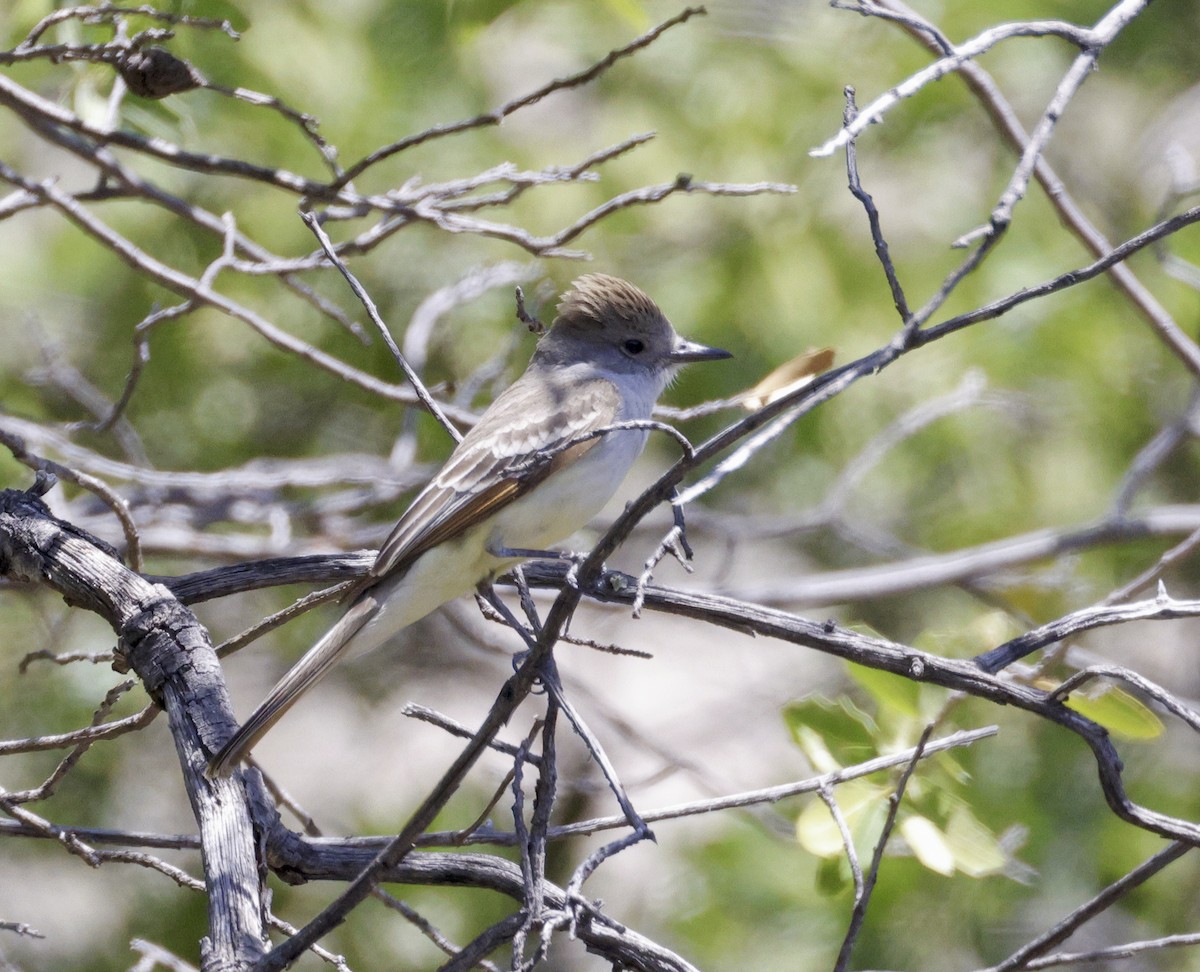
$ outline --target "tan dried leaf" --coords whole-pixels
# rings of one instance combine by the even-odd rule
[[[742,399],[741,404],[747,411],[754,411],[807,384],[831,366],[835,357],[834,349],[827,347],[808,351],[791,359],[775,369],[748,391]]]

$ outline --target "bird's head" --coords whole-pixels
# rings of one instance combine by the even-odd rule
[[[692,361],[713,360],[731,357],[729,352],[687,340],[678,335],[658,305],[638,287],[616,277],[597,273],[579,277],[560,300],[554,323],[539,345],[539,352],[559,362],[588,358],[614,370],[634,372],[645,369],[658,373],[670,374],[678,366]]]

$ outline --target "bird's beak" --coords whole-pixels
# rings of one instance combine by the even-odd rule
[[[721,349],[707,346],[679,338],[669,357],[672,364],[683,364],[688,362],[727,359],[733,356],[731,352]]]

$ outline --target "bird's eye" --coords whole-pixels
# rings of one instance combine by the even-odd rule
[[[640,354],[645,348],[644,342],[639,339],[630,339],[624,342],[623,347],[626,352],[632,355]]]

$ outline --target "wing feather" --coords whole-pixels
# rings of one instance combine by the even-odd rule
[[[581,458],[601,441],[599,437],[570,445],[573,439],[611,424],[619,417],[620,397],[615,385],[600,377],[571,382],[543,374],[533,381],[528,373],[502,393],[457,447],[434,479],[412,502],[385,542],[368,574],[346,596],[352,598],[383,576],[404,570],[421,554],[476,525],[533,488],[555,470]]]

